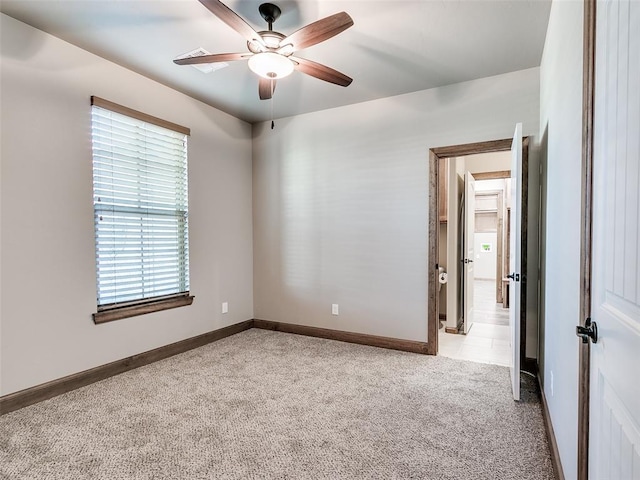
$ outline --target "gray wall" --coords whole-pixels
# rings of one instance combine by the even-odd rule
[[[427,288],[428,148],[511,137],[516,123],[523,122],[525,135],[537,135],[539,123],[539,68],[526,70],[425,91],[278,120],[274,131],[265,123],[254,126],[253,160],[254,226],[254,304],[256,318],[422,341],[427,339]],[[340,303],[340,316],[331,316],[331,303]]]
[[[1,220],[0,395],[6,394],[254,317],[252,303],[251,126],[237,119],[6,16],[2,14],[0,27],[2,116],[1,143]],[[96,95],[191,128],[189,156],[191,290],[195,298],[194,305],[95,326],[90,315],[96,311],[96,296],[90,128],[90,95]],[[228,300],[230,312],[221,316],[220,303]]]
[[[580,225],[581,211],[582,59],[582,39],[583,3],[578,1],[556,2],[552,4],[550,19],[541,67],[541,103],[540,124],[543,171],[542,179],[544,230],[541,253],[543,260],[542,308],[541,367],[544,388],[566,478],[576,478],[577,438],[578,342],[574,332],[579,320]]]

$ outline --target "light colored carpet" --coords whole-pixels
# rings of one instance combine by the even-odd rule
[[[511,401],[508,368],[400,352],[262,330],[253,329],[209,345],[106,380],[0,417],[0,477],[4,479],[244,479],[261,478],[294,479],[553,479],[553,474],[540,408],[531,383],[522,404]]]

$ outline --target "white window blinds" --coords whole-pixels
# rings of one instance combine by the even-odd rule
[[[187,146],[187,135],[182,133],[106,109],[93,104],[92,111],[93,191],[96,249],[98,306],[117,306],[146,299],[187,293],[189,289]]]

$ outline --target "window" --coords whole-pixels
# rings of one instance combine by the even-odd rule
[[[94,314],[95,324],[159,310],[190,304],[193,299],[189,293],[187,143],[188,129],[126,108],[96,97],[92,97],[93,197],[96,251],[98,312]]]

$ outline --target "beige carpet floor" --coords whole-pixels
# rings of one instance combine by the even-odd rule
[[[253,329],[209,345],[106,380],[0,417],[0,479],[108,479],[475,479],[553,479],[553,474],[539,403],[532,381],[525,390],[523,402],[517,403],[510,398],[509,371],[504,367],[400,352],[262,330]]]

